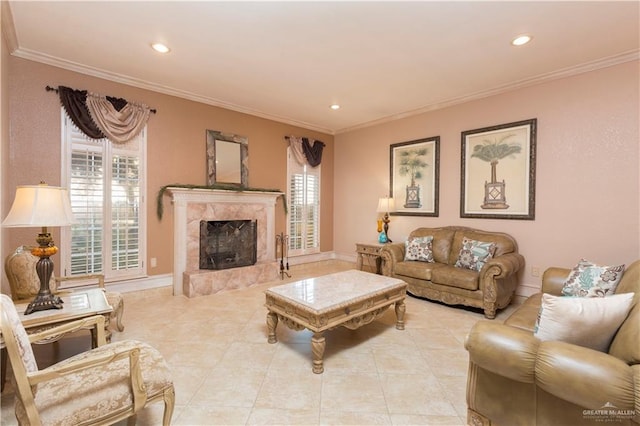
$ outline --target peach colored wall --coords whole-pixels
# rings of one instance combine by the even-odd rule
[[[640,258],[640,249],[639,104],[639,62],[635,61],[534,86],[471,102],[337,135],[335,139],[335,229],[334,250],[339,253],[353,255],[356,243],[376,239],[376,214],[377,198],[389,192],[389,144],[438,135],[441,137],[440,178],[440,213],[438,218],[392,216],[389,235],[396,242],[404,241],[411,230],[421,226],[461,225],[510,233],[515,237],[526,260],[526,267],[521,280],[525,292],[539,287],[541,278],[532,276],[531,267],[539,267],[541,273],[551,265],[571,267],[582,257],[605,264],[629,263]],[[534,221],[460,218],[460,182],[461,132],[531,118],[538,119],[536,183],[536,217]]]
[[[8,49],[3,33],[0,37],[0,213],[4,213],[5,209],[5,204],[12,202],[7,200],[6,192],[2,184],[8,180],[9,148],[9,128],[8,91],[8,62],[9,56]],[[7,250],[3,233],[0,227],[0,259],[4,259]],[[4,218],[4,214],[0,218]]]
[[[60,185],[60,166],[61,110],[57,94],[45,91],[45,85],[56,86],[61,85],[100,93],[145,103],[159,111],[149,119],[148,128],[147,214],[148,222],[147,259],[157,257],[158,267],[148,270],[149,275],[172,273],[173,261],[173,217],[169,196],[164,199],[165,214],[161,222],[156,217],[156,194],[162,186],[174,183],[206,185],[206,129],[212,129],[244,136],[249,139],[249,186],[286,190],[286,143],[283,137],[290,134],[321,140],[326,144],[323,159],[322,200],[327,202],[323,204],[321,230],[322,251],[330,251],[333,247],[332,201],[333,197],[333,136],[257,117],[117,83],[10,56],[9,63],[9,86],[11,135],[9,143],[10,166],[9,177],[2,186],[9,198],[13,199],[16,185],[36,183],[42,179],[51,184]],[[32,242],[35,237],[34,230],[6,229],[4,233],[9,247]],[[276,233],[284,231],[285,217],[283,208],[277,208]],[[3,213],[4,218],[10,206],[5,206]],[[59,238],[59,233],[55,232],[53,238]]]

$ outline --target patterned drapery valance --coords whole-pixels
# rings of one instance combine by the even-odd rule
[[[90,93],[85,90],[77,90],[59,85],[58,90],[61,104],[76,126],[90,138],[95,139],[107,138],[116,143],[124,143],[136,137],[142,130],[148,121],[151,110],[147,105],[129,102],[124,99]]]
[[[290,146],[296,160],[301,165],[308,164],[312,167],[316,167],[321,164],[323,148],[326,146],[322,141],[314,140],[312,145],[307,137],[303,137],[299,138],[295,136],[286,136],[285,139],[288,140]]]

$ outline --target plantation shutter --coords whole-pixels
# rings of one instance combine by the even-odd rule
[[[101,273],[109,280],[140,277],[145,275],[144,260],[145,253],[144,246],[145,213],[144,192],[144,146],[146,142],[146,129],[133,139],[125,143],[113,144],[107,139],[90,139],[79,130],[64,112],[63,147],[67,160],[63,162],[63,181],[69,189],[72,207],[76,222],[69,228],[63,230],[62,258],[66,276]]]
[[[102,249],[104,225],[103,221],[104,213],[102,200],[104,199],[103,176],[103,155],[88,146],[83,149],[79,148],[73,149],[71,163],[71,175],[69,189],[72,207],[76,222],[72,227],[71,238],[70,269],[68,273],[72,275],[101,273],[103,269]],[[71,138],[75,138],[78,134],[73,134]]]
[[[293,157],[289,149],[288,166],[288,177],[289,185],[288,189],[289,209],[288,219],[289,241],[289,255],[293,256],[319,252],[320,244],[320,171],[320,166],[313,168],[308,165],[300,165]]]

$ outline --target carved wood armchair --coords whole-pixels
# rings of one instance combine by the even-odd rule
[[[28,335],[23,327],[13,301],[3,293],[0,297],[0,327],[14,373],[16,388],[16,400],[15,413],[19,424],[39,425],[44,424],[72,424],[76,425],[109,424],[128,418],[128,424],[134,424],[136,414],[150,402],[164,401],[163,425],[169,425],[172,417],[175,401],[174,387],[167,364],[157,350],[144,343],[133,340],[127,340],[106,344],[104,332],[104,316],[96,316],[76,321],[33,334]],[[98,347],[89,351],[81,353],[44,369],[38,368],[31,345],[37,341],[73,331],[93,325],[97,335]]]
[[[39,259],[31,253],[27,246],[20,246],[5,259],[5,272],[10,285],[12,299],[17,302],[32,300],[37,294],[40,287],[40,281],[35,266]],[[104,289],[104,275],[100,274],[66,277],[55,277],[53,274],[49,284],[53,294],[81,287],[94,286]],[[124,331],[122,320],[124,301],[121,293],[104,291],[108,302],[113,308],[112,318],[118,331]]]

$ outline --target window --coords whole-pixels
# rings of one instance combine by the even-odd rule
[[[134,139],[124,144],[111,143],[108,139],[96,140],[90,139],[79,130],[63,110],[62,149],[63,156],[62,167],[63,185],[69,189],[72,208],[76,221],[71,227],[63,228],[61,248],[61,257],[65,275],[75,275],[101,273],[110,281],[144,276],[146,210],[144,193],[146,128]]]
[[[321,165],[313,168],[308,165],[300,165],[288,149],[288,204],[289,254],[293,256],[320,252],[319,228],[320,224],[320,189]]]

